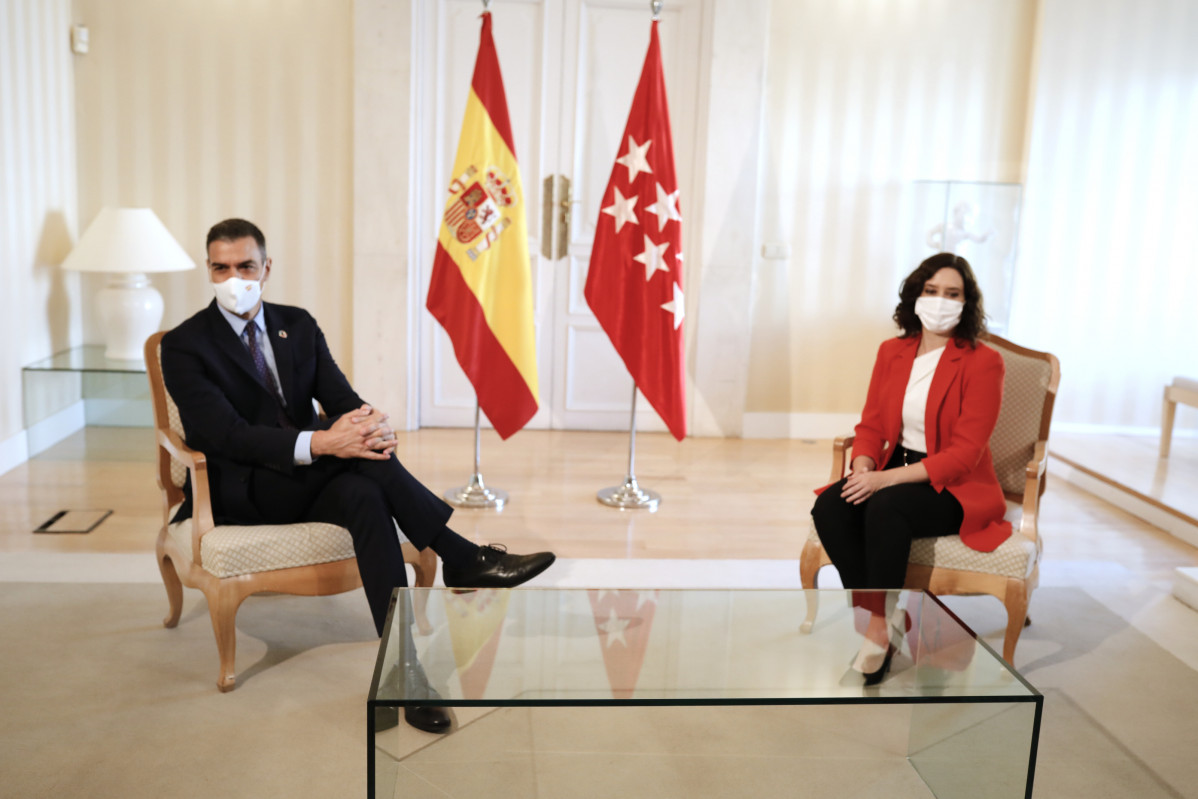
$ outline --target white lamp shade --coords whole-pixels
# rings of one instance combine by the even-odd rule
[[[181,271],[195,268],[196,264],[166,228],[151,209],[119,208],[105,207],[93,221],[62,265],[64,269],[84,272],[143,273]]]

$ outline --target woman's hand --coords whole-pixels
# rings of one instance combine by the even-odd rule
[[[895,483],[891,478],[895,470],[885,471],[876,471],[872,469],[855,471],[847,478],[840,496],[851,504],[857,505],[863,503],[879,490]]]
[[[922,461],[897,468],[890,468],[880,471],[875,470],[875,465],[871,458],[854,458],[852,474],[847,478],[840,496],[851,504],[857,505],[863,503],[879,490],[898,484],[928,482],[929,477]],[[867,461],[859,464],[858,461]]]
[[[859,455],[851,461],[850,470],[851,473],[855,473],[876,470],[876,463],[873,458],[865,455]]]

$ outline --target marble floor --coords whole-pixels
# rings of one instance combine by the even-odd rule
[[[460,533],[479,542],[502,541],[514,552],[550,548],[583,571],[600,569],[610,581],[623,570],[635,586],[646,574],[679,586],[705,579],[723,585],[766,580],[773,584],[797,584],[797,563],[815,487],[828,482],[830,442],[802,440],[688,439],[680,443],[665,434],[639,434],[636,464],[639,483],[662,494],[664,502],[656,513],[617,511],[595,502],[595,491],[622,481],[627,463],[627,434],[594,432],[526,431],[505,441],[484,430],[483,472],[489,484],[509,491],[512,500],[503,511],[457,511],[451,523]],[[152,552],[163,512],[156,482],[153,439],[150,429],[88,427],[0,477],[0,579],[52,578],[56,571],[82,569],[100,581],[157,581]],[[1124,610],[1153,599],[1168,600],[1177,568],[1198,566],[1198,549],[1061,478],[1050,465],[1048,489],[1042,501],[1041,527],[1045,541],[1041,584],[1082,587],[1101,598],[1114,591],[1137,602],[1111,601]],[[472,430],[426,429],[400,435],[399,456],[427,484],[442,492],[464,483],[472,467]],[[48,534],[31,532],[54,514],[61,510],[109,509],[114,512],[89,534]],[[1180,474],[1198,460],[1198,441],[1177,438],[1169,467]],[[1115,447],[1104,456],[1100,441],[1085,444],[1101,463],[1129,460]],[[1176,640],[1165,648],[1198,655],[1198,636]],[[85,560],[61,559],[56,555],[86,553],[99,556]],[[835,570],[827,569],[822,584],[835,584]],[[666,562],[681,564],[666,572],[659,567]],[[1167,624],[1155,631],[1167,638]]]
[[[502,541],[515,551],[552,547],[562,559],[553,570],[553,583],[564,586],[659,587],[717,586],[797,587],[799,554],[815,487],[828,481],[830,442],[690,438],[681,444],[664,435],[638,435],[637,474],[642,484],[663,494],[662,508],[654,514],[611,510],[595,502],[595,490],[621,482],[627,460],[626,434],[529,431],[504,442],[488,434],[483,439],[483,471],[489,483],[511,492],[511,505],[502,512],[457,512],[452,525],[477,541]],[[1188,717],[1165,709],[1174,705],[1167,684],[1189,685],[1198,666],[1198,612],[1173,598],[1170,588],[1177,568],[1198,566],[1198,549],[1063,479],[1051,469],[1040,516],[1045,548],[1041,569],[1040,626],[1032,625],[1016,653],[1015,667],[1029,670],[1051,707],[1037,783],[1037,795],[1120,796],[1119,768],[1100,770],[1122,757],[1151,796],[1176,797],[1198,781],[1198,771],[1183,751]],[[91,588],[137,592],[160,582],[152,548],[162,517],[151,435],[147,429],[87,428],[0,477],[0,584],[69,582],[135,584]],[[432,429],[401,435],[399,455],[416,474],[440,491],[463,484],[472,466],[472,431]],[[185,694],[205,706],[228,698],[210,687],[211,636],[197,592],[187,592],[192,624],[175,639],[189,637],[203,672]],[[237,707],[248,706],[286,680],[291,666],[345,655],[343,643],[296,650],[295,654],[237,692]],[[1002,609],[994,600],[959,598],[952,608],[992,643],[1001,640]],[[112,510],[112,514],[89,534],[48,534],[31,532],[59,510]],[[357,730],[360,681],[350,681],[337,708],[347,730]],[[1153,657],[1159,678],[1137,684],[1138,652]],[[363,653],[332,671],[368,669],[370,641],[354,643]],[[349,759],[337,779],[361,778],[356,744]],[[245,643],[246,663],[262,657],[265,644],[249,634]],[[161,634],[155,620],[138,615],[138,635]],[[1074,624],[1070,602],[1087,614],[1083,625]],[[835,586],[835,570],[825,569],[820,585]],[[166,602],[154,592],[152,618]],[[313,752],[328,746],[324,739],[311,741]],[[346,594],[326,604],[355,602]],[[152,650],[161,653],[162,642],[154,636]],[[118,711],[100,707],[98,719]]]

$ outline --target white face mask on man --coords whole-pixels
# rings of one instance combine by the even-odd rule
[[[261,297],[261,282],[257,280],[247,280],[233,276],[221,282],[212,284],[216,299],[219,305],[231,313],[238,315],[245,314],[256,306]]]
[[[935,334],[944,335],[952,332],[960,321],[964,308],[964,302],[940,296],[921,296],[915,301],[914,310],[922,324],[924,329]]]

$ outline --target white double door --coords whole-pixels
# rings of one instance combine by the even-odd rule
[[[621,138],[649,42],[651,18],[648,0],[494,0],[492,29],[505,85],[512,130],[524,188],[534,291],[540,406],[530,429],[627,430],[633,381],[585,302],[584,291],[590,254],[603,194],[616,156],[627,147]],[[421,177],[416,187],[418,223],[429,243],[419,264],[423,306],[478,45],[482,4],[477,0],[430,0],[420,6],[422,17],[417,20],[425,46],[419,54]],[[688,242],[699,239],[688,231],[687,202],[697,200],[695,173],[703,0],[668,0],[661,14],[659,28],[674,140],[686,252]],[[474,391],[458,365],[447,335],[426,310],[421,309],[421,426],[472,426],[475,403]],[[638,396],[638,430],[666,429],[644,399]],[[569,180],[569,195],[546,200],[545,182],[557,175]],[[568,234],[558,234],[556,258],[553,229],[564,213],[568,218]]]

